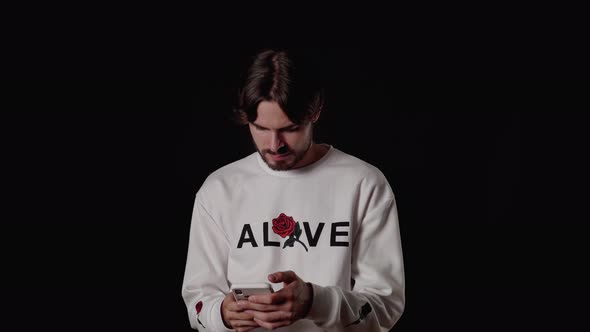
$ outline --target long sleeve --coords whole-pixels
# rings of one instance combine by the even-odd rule
[[[306,318],[313,320],[315,324],[324,329],[331,331],[389,331],[399,319],[404,309],[405,303],[405,283],[402,252],[396,203],[389,187],[385,187],[381,192],[380,199],[370,203],[364,215],[352,249],[351,274],[355,282],[351,292],[338,287],[332,286],[324,287],[312,284],[314,295],[312,307]]]
[[[227,236],[202,205],[197,194],[195,201],[190,230],[190,235],[185,273],[182,288],[182,296],[187,307],[191,327],[200,331],[233,331],[226,328],[221,317],[221,305],[225,296],[229,291],[227,279],[227,264],[229,248],[229,241]]]

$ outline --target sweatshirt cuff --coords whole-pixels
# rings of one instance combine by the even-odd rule
[[[210,313],[209,314],[209,320],[213,326],[213,331],[230,332],[235,331],[235,330],[227,328],[224,323],[222,317],[221,312],[221,308],[223,301],[225,297],[221,297],[212,304]]]
[[[331,301],[330,291],[328,287],[324,287],[311,283],[313,291],[313,302],[308,314],[305,318],[314,321],[317,325],[321,325],[326,323],[329,319],[331,312],[332,304],[331,306],[330,299]]]

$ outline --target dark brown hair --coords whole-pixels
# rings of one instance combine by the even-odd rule
[[[316,114],[322,111],[324,104],[324,94],[322,90],[320,67],[310,54],[302,52],[266,49],[255,55],[253,61],[248,68],[246,75],[238,96],[238,105],[234,110],[234,120],[239,124],[245,124],[256,121],[257,115],[257,107],[261,101],[273,101],[278,103],[281,108],[292,122],[296,124],[305,124]]]

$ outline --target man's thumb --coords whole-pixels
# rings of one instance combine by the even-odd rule
[[[292,271],[285,271],[281,272],[277,272],[269,275],[268,277],[269,281],[273,282],[274,283],[284,282],[285,283],[289,283],[294,281],[298,278],[296,274]]]

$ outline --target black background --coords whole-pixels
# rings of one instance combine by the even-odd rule
[[[316,141],[331,144],[380,168],[390,181],[397,198],[407,278],[407,307],[395,331],[420,331],[449,328],[457,331],[536,330],[578,330],[588,307],[585,303],[588,287],[582,270],[586,256],[583,209],[587,198],[585,182],[586,123],[580,111],[587,110],[587,84],[568,82],[508,82],[400,80],[417,68],[417,79],[440,64],[401,63],[393,52],[365,52],[358,48],[316,48],[326,65],[328,106],[320,121]],[[2,129],[5,202],[2,237],[3,273],[2,316],[24,329],[184,331],[189,331],[187,312],[180,295],[194,194],[210,172],[252,152],[247,131],[228,122],[240,69],[255,47],[205,51],[186,67],[189,80],[28,81],[7,83],[2,92],[10,102],[10,111],[0,115]],[[453,73],[473,74],[472,68],[459,60],[439,71],[438,79]],[[148,77],[141,67],[116,67],[130,76]],[[116,69],[108,66],[90,69],[90,76],[106,77]],[[49,76],[57,70],[50,66],[38,73]],[[172,71],[181,67],[168,57]]]

